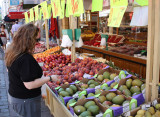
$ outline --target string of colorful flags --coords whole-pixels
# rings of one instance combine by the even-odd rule
[[[53,12],[53,18],[60,17],[60,19],[62,19],[65,17],[63,16],[68,17],[71,15],[72,15],[75,17],[79,17],[80,15],[84,13],[84,7],[83,0],[67,0],[67,2],[64,1],[66,0],[51,0],[51,4],[47,4],[47,1],[45,1],[38,5],[32,8],[27,12],[24,13],[25,17],[25,22],[28,23],[34,21],[41,20],[43,13],[43,19],[49,19]],[[111,6],[110,10],[109,21],[108,26],[115,27],[119,27],[124,14],[127,8],[128,4],[128,0],[110,0],[110,6]],[[92,8],[91,12],[100,11],[102,11],[103,7],[103,0],[92,0]],[[148,5],[148,0],[135,0],[140,6],[144,6]],[[39,8],[40,5],[40,10]],[[65,6],[66,3],[66,7]],[[66,10],[64,9],[66,8]]]

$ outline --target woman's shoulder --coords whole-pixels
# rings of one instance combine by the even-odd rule
[[[21,61],[25,60],[29,61],[30,60],[34,60],[34,58],[31,54],[27,53],[24,53],[19,56],[20,60]]]

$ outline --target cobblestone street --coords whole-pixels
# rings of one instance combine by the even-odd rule
[[[0,49],[0,117],[19,117],[13,110],[9,104],[8,101],[8,75],[7,70],[4,63],[4,52],[3,54],[1,47]],[[41,108],[41,117],[54,117],[52,116],[51,116],[50,112],[47,106],[45,106],[44,102],[42,99]]]

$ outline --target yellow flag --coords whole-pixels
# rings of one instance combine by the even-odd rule
[[[64,18],[65,5],[65,0],[61,0],[61,12],[60,19]]]
[[[121,21],[126,10],[127,6],[123,6],[125,7],[119,7],[111,8],[108,22],[108,26],[113,27],[119,27],[121,23]]]
[[[48,7],[47,6],[47,1],[45,1],[40,4],[42,8],[43,15],[43,19],[49,19]]]
[[[61,15],[61,7],[60,0],[51,0],[52,11],[53,13],[53,18],[57,18],[56,17]]]
[[[39,11],[38,4],[35,8],[34,6],[35,16],[35,21],[39,20]]]
[[[42,9],[40,9],[39,18],[40,21],[42,17]]]
[[[113,7],[123,6],[127,6],[128,4],[128,0],[110,0],[110,6]],[[144,0],[140,0],[142,1]]]
[[[33,8],[31,8],[30,11],[30,22],[34,21],[34,15]]]
[[[48,5],[48,9],[49,19],[51,16],[51,7],[52,9],[51,5]]]
[[[137,3],[141,6],[148,6],[148,0],[136,0]]]
[[[25,17],[25,22],[26,24],[29,23],[28,13],[26,12],[24,13]]]

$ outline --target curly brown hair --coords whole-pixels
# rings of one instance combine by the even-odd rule
[[[11,44],[7,49],[5,55],[5,62],[7,67],[11,66],[11,65],[16,59],[20,54],[26,53],[33,54],[34,48],[35,48],[36,38],[38,34],[39,30],[37,27],[30,23],[25,25],[24,25],[20,27],[13,38],[13,42]]]

